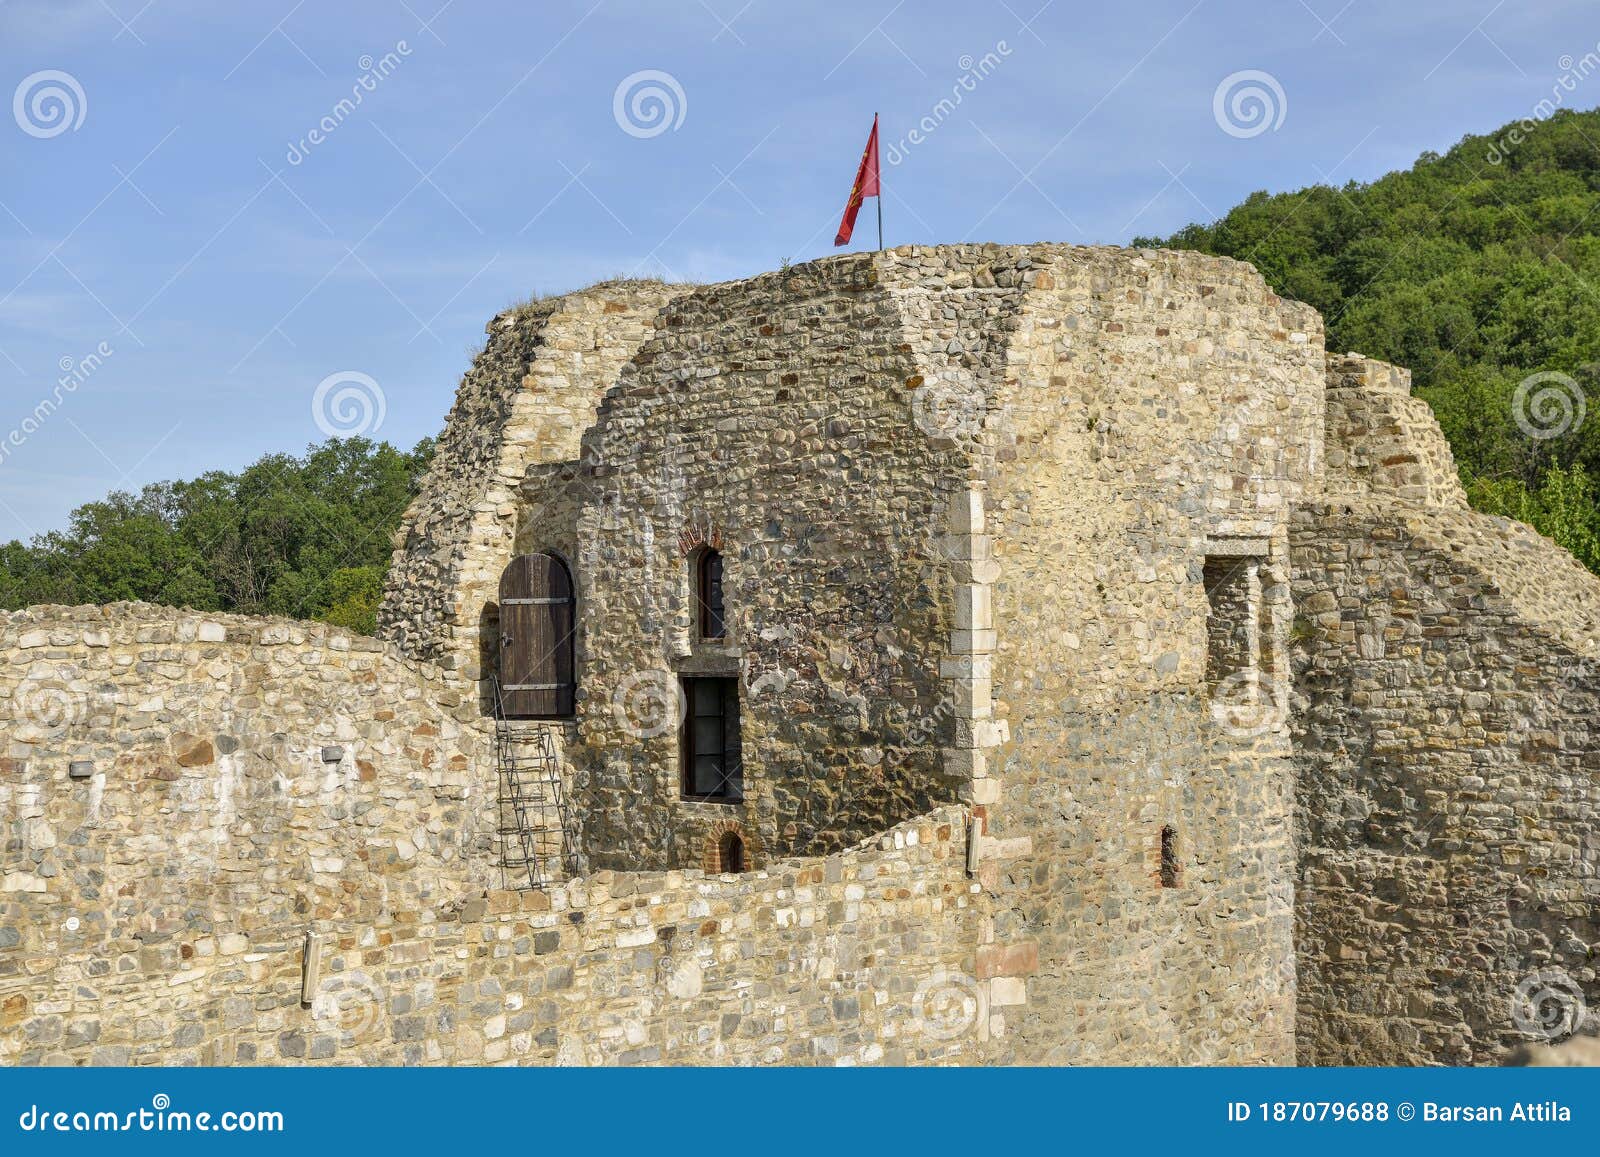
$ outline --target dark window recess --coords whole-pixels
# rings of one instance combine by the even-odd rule
[[[699,638],[707,640],[723,639],[725,635],[723,583],[723,560],[720,552],[713,549],[705,549],[699,554],[696,569],[696,596]]]
[[[695,799],[736,801],[742,798],[742,771],[740,747],[738,680],[729,678],[684,678],[683,685],[687,706],[682,748],[684,796]]]
[[[721,873],[737,874],[745,871],[745,853],[744,842],[737,833],[729,832],[722,837],[719,847],[719,865]]]
[[[570,575],[563,561],[548,553],[516,557],[502,574],[499,590],[500,649],[498,669],[501,712],[508,718],[548,718],[574,715],[575,678],[574,673],[575,599]]]
[[[1175,888],[1179,886],[1181,873],[1180,868],[1176,829],[1170,825],[1162,827],[1161,836],[1160,863],[1160,880],[1162,888]]]

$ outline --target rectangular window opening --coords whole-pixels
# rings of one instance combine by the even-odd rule
[[[1205,679],[1212,717],[1227,738],[1248,742],[1282,728],[1286,693],[1279,630],[1282,587],[1265,554],[1241,553],[1225,548],[1203,559],[1203,578],[1207,603]]]
[[[1253,683],[1259,673],[1256,658],[1258,651],[1260,591],[1257,570],[1258,560],[1252,557],[1210,556],[1204,560],[1203,579],[1208,604],[1207,625],[1206,682],[1212,694],[1230,700],[1239,696],[1245,683]]]
[[[682,734],[682,791],[686,799],[736,802],[742,799],[742,770],[739,707],[739,680],[734,678],[686,677],[682,681],[686,710]]]

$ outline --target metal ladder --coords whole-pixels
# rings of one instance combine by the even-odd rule
[[[498,677],[492,683],[495,725],[496,757],[500,793],[499,808],[503,871],[507,888],[542,888],[550,882],[549,869],[558,865],[571,875],[578,875],[577,852],[571,837],[570,813],[560,772],[560,761],[549,729],[555,725],[537,720],[514,720],[506,718]]]

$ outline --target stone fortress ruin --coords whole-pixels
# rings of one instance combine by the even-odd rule
[[[0,617],[0,1062],[11,1064],[1303,1064],[1492,1063],[1516,1043],[1573,1029],[1600,1000],[1600,581],[1531,529],[1468,510],[1446,443],[1403,369],[1325,351],[1319,315],[1273,294],[1250,265],[1191,253],[1050,245],[967,245],[844,255],[725,285],[609,283],[502,314],[459,389],[431,469],[399,532],[376,640],[320,624],[128,605],[34,608]]]

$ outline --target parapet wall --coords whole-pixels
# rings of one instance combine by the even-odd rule
[[[321,624],[194,613],[131,603],[102,607],[41,607],[0,617],[0,995],[4,1002],[2,1058],[72,1043],[87,1058],[98,1040],[134,1042],[143,1032],[165,1034],[169,1047],[184,1029],[182,1017],[161,1021],[172,977],[199,953],[248,953],[262,931],[318,919],[375,922],[498,883],[492,742],[438,670],[404,661],[378,642]]]
[[[459,1063],[932,1063],[981,1060],[1023,992],[996,952],[984,898],[965,875],[964,821],[958,810],[927,816],[828,859],[774,864],[769,871],[717,878],[698,872],[599,875],[542,891],[500,892],[492,732],[444,672],[334,627],[117,604],[102,608],[37,608],[0,617],[0,839],[0,1064]],[[321,979],[302,1003],[306,932],[322,936]]]
[[[292,902],[284,888],[265,898],[240,898],[233,917],[119,900],[113,909],[8,895],[0,925],[0,1064],[897,1064],[984,1063],[1023,997],[995,948],[984,896],[965,876],[962,815],[953,809],[899,827],[840,855],[738,876],[710,877],[701,872],[603,873],[542,891],[442,890],[413,907],[381,906],[350,919],[348,904]],[[320,936],[319,981],[307,991],[304,974],[306,932]],[[83,855],[105,854],[104,842],[91,837]]]

